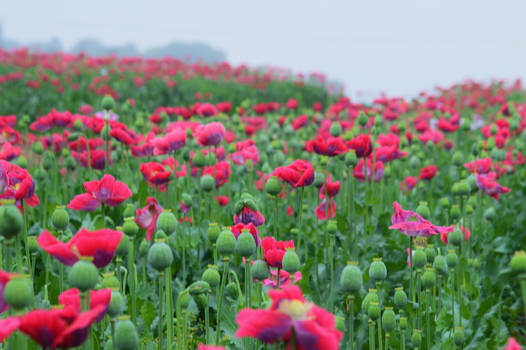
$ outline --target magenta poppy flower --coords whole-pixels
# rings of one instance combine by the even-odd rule
[[[511,189],[506,187],[502,186],[495,181],[496,177],[496,172],[491,172],[487,174],[476,174],[476,183],[480,190],[498,200],[501,193],[507,193],[511,191]]]
[[[278,177],[284,181],[288,183],[295,188],[307,186],[312,184],[314,180],[314,169],[311,163],[301,159],[298,159],[289,165],[284,167],[279,167],[275,169],[272,175]]]
[[[522,350],[522,348],[520,345],[514,338],[510,337],[507,342],[506,347],[502,350]]]
[[[285,105],[287,109],[297,109],[298,107],[298,101],[295,99],[290,98]]]
[[[93,169],[101,170],[105,169],[106,165],[106,150],[91,150],[88,154],[87,150],[83,151],[79,154],[78,152],[74,151],[72,153],[72,157],[77,160],[80,160],[80,164],[84,167],[88,168],[89,166]],[[110,160],[109,158],[110,165],[112,164],[111,153],[110,151]]]
[[[35,193],[35,184],[28,171],[16,165],[0,159],[0,199],[15,199],[17,207],[21,208],[21,201],[24,200],[28,206],[34,207],[40,203],[38,196]]]
[[[179,129],[174,129],[174,130],[161,137],[153,139],[151,142],[154,147],[153,151],[154,155],[161,155],[170,154],[184,146],[186,142],[186,131]]]
[[[305,300],[299,287],[291,286],[282,290],[268,290],[272,303],[269,309],[244,309],[239,312],[236,318],[239,327],[236,333],[236,337],[249,337],[258,339],[263,342],[269,344],[279,342],[285,342],[289,347],[293,331],[295,335],[296,349],[314,349],[335,350],[339,349],[339,344],[343,334],[335,328],[335,320],[332,314],[312,303]]]
[[[20,324],[20,318],[15,316],[13,317],[8,317],[4,319],[0,319],[0,343],[2,342],[10,336],[13,332],[17,330]]]
[[[201,103],[197,109],[197,114],[198,114],[203,117],[208,117],[213,116],[219,114],[219,111],[217,107],[209,103],[203,103],[202,105]]]
[[[172,172],[160,163],[156,162],[150,162],[146,163],[140,163],[140,171],[145,179],[153,188],[158,189],[162,192],[166,191],[167,184],[171,179]]]
[[[241,142],[236,143],[236,152],[233,153],[231,157],[234,163],[240,165],[244,165],[247,160],[251,160],[252,164],[256,164],[260,161],[260,157],[258,149],[255,144],[254,140],[246,140]]]
[[[90,231],[82,227],[72,238],[68,243],[61,242],[47,230],[43,231],[37,239],[39,246],[45,251],[67,266],[72,266],[82,257],[92,257],[94,265],[99,268],[105,267],[111,262],[115,254],[117,248],[122,238],[123,233],[121,232],[109,229],[103,229],[95,231]]]
[[[325,137],[319,133],[316,138],[317,139],[307,141],[305,144],[305,149],[309,152],[313,152],[322,155],[333,157],[344,153],[348,151],[348,148],[345,144],[343,138],[339,137]]]
[[[420,236],[429,237],[438,234],[449,233],[455,229],[451,226],[438,226],[433,224],[416,213],[408,210],[404,210],[397,202],[393,202],[394,213],[392,217],[392,225],[388,228],[397,230],[409,236]]]
[[[116,180],[112,175],[107,174],[100,180],[95,180],[83,183],[87,193],[86,193],[75,196],[68,205],[69,209],[91,212],[95,210],[101,205],[107,205],[113,207],[118,205],[130,197],[131,197],[132,193],[128,186],[124,183]]]
[[[197,127],[194,133],[194,137],[196,138],[198,145],[205,146],[217,146],[225,137],[226,130],[224,126],[219,122],[211,122],[213,123],[204,124]]]
[[[211,177],[215,177],[216,189],[222,186],[228,182],[229,177],[231,173],[230,167],[230,163],[226,161],[222,161],[212,166],[205,167],[203,171],[202,176],[206,175],[210,175]]]
[[[373,145],[372,144],[370,137],[368,134],[361,134],[347,142],[347,146],[355,151],[357,157],[364,158],[362,157],[367,157],[371,154]]]
[[[326,220],[334,218],[336,215],[336,204],[334,200],[332,200],[329,196],[329,203],[327,203],[327,199],[325,197],[322,201],[315,209],[315,214],[319,221],[320,220]]]
[[[157,219],[163,208],[157,201],[154,197],[148,197],[146,200],[147,204],[144,208],[136,210],[136,221],[138,225],[144,229],[147,229],[147,240],[150,241],[152,236],[155,232]]]
[[[226,350],[226,348],[221,346],[216,346],[203,344],[199,344],[198,346],[198,350]]]
[[[309,119],[306,113],[295,118],[291,123],[292,128],[296,131],[305,126],[309,123]]]
[[[364,158],[360,159],[360,160],[353,170],[353,175],[360,183],[366,180],[371,181],[373,180],[373,171],[372,160],[369,156],[364,162]],[[385,165],[380,161],[376,161],[374,168],[374,181],[377,182],[383,178]]]
[[[114,138],[118,141],[128,146],[137,144],[139,141],[139,139],[134,131],[128,128],[125,124],[118,122],[110,122],[111,128],[109,135]]]
[[[340,189],[340,181],[331,182],[331,178],[330,174],[329,174],[325,182],[321,187],[319,193],[319,198],[321,199],[325,198],[326,195],[331,198],[336,196],[339,193]]]
[[[404,192],[410,192],[416,186],[418,182],[418,178],[410,176],[407,176],[400,184],[399,186],[401,191]]]
[[[290,249],[294,250],[294,244],[293,240],[287,241],[277,241],[272,237],[265,237],[262,241],[262,248],[265,260],[267,264],[275,268],[282,268],[282,263],[283,257],[286,252],[286,250]]]

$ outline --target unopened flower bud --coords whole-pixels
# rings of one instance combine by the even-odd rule
[[[29,306],[33,299],[33,289],[30,281],[22,276],[15,276],[5,285],[4,294],[5,302],[15,310],[21,310]]]
[[[333,137],[337,137],[341,135],[342,131],[342,129],[341,124],[337,122],[333,122],[331,125],[330,129],[330,133]]]
[[[232,299],[237,299],[239,295],[239,291],[236,284],[234,282],[230,282],[226,287],[226,294]]]
[[[114,104],[115,102],[112,96],[110,95],[105,95],[102,100],[102,108],[108,111],[113,109],[114,108]]]
[[[125,304],[124,299],[121,293],[117,291],[112,291],[111,296],[110,302],[108,306],[108,313],[111,318],[115,318],[121,314],[124,310],[125,308]]]
[[[214,188],[215,182],[213,177],[209,175],[205,175],[201,178],[200,183],[201,189],[206,192],[209,192]]]
[[[211,291],[211,286],[205,281],[197,281],[193,283],[187,288],[189,293],[192,295],[197,295],[207,293]]]
[[[4,238],[9,239],[15,236],[20,233],[23,227],[23,219],[22,215],[18,209],[12,201],[10,202],[4,202],[0,207],[0,233]]]
[[[54,211],[51,218],[54,228],[58,231],[62,231],[66,229],[69,223],[69,215],[66,210],[64,206],[57,206],[57,207]]]

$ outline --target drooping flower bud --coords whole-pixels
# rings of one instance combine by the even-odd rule
[[[288,249],[284,255],[283,257],[282,264],[283,269],[287,272],[292,276],[298,271],[301,265],[299,258],[295,251],[292,249]]]
[[[193,283],[187,288],[187,289],[190,294],[192,295],[196,295],[208,293],[211,291],[211,286],[205,281],[197,281]]]
[[[232,299],[237,299],[239,296],[239,291],[237,286],[236,283],[232,282],[229,282],[226,287],[226,294]]]
[[[173,260],[173,254],[171,249],[168,244],[163,241],[156,241],[150,248],[148,252],[148,264],[158,271],[163,271],[172,264]]]
[[[87,260],[81,259],[75,263],[68,273],[68,280],[71,286],[78,288],[81,292],[85,292],[89,290],[94,288],[98,281],[98,270],[92,262]]]
[[[385,280],[387,275],[387,271],[386,267],[381,258],[374,258],[372,263],[371,263],[369,271],[369,275],[372,280],[377,282]]]

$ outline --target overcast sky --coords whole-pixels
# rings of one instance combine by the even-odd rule
[[[369,94],[385,92],[391,95],[409,95],[440,85],[451,83],[467,78],[481,79],[526,77],[526,1],[508,0],[370,1],[289,0],[241,1],[189,1],[185,2],[164,0],[137,1],[129,0],[99,0],[81,1],[51,0],[26,2],[1,0],[0,16],[5,37],[22,42],[48,41],[52,37],[58,37],[68,49],[79,39],[89,37],[96,38],[107,44],[120,44],[132,42],[142,49],[176,40],[189,42],[201,41],[223,50],[232,64],[247,63],[254,66],[269,64],[305,72],[320,71],[332,78],[344,82],[347,93],[363,91]]]

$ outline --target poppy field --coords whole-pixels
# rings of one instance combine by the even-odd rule
[[[24,50],[0,51],[0,349],[62,349],[149,350],[286,349],[299,350],[372,349],[519,349],[526,344],[526,208],[526,90],[520,81],[465,82],[420,93],[412,98],[382,96],[364,103],[351,100],[319,74],[294,74],[279,68],[255,69],[245,66],[184,61],[173,58],[99,57],[61,53],[48,54]]]

